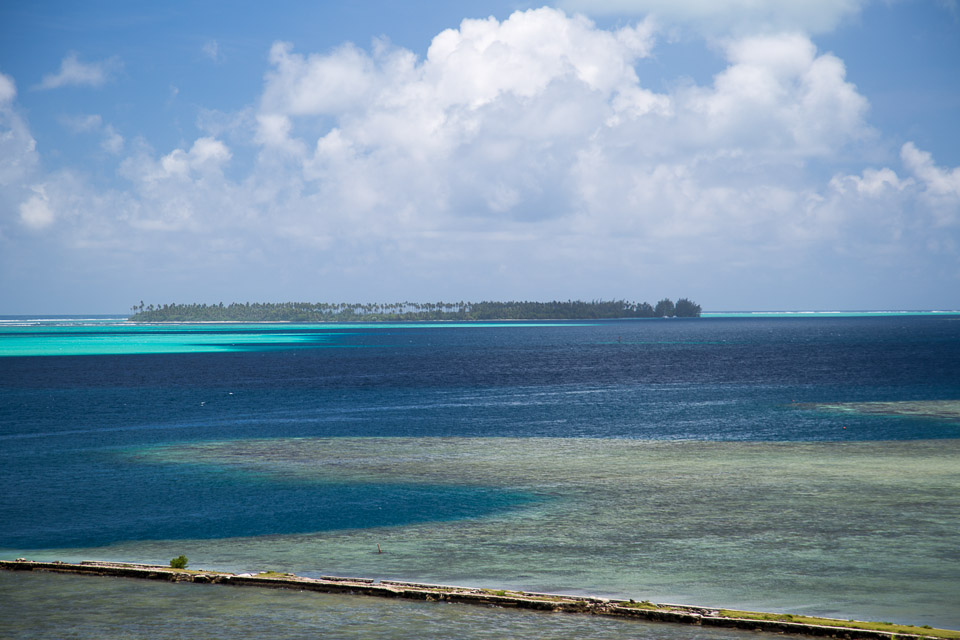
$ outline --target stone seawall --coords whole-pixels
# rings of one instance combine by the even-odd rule
[[[427,601],[436,601],[557,612],[610,616],[658,622],[665,622],[856,640],[885,640],[938,637],[919,634],[844,627],[841,620],[830,620],[830,625],[823,625],[777,620],[760,620],[722,615],[719,610],[695,606],[659,604],[591,597],[451,586],[362,578],[324,576],[318,579],[270,572],[246,574],[172,568],[164,566],[128,563],[94,562],[66,563],[57,561],[41,562],[19,559],[14,561],[0,561],[0,570],[17,571],[38,571],[183,582],[267,588],[304,590],[336,594],[350,594]]]

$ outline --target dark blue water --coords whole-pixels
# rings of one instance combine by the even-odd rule
[[[363,436],[560,437],[777,441],[903,440],[959,437],[960,425],[942,420],[832,413],[802,408],[807,403],[959,399],[960,395],[960,318],[923,316],[862,318],[755,318],[619,321],[583,326],[560,323],[552,326],[368,328],[329,330],[314,342],[298,339],[318,329],[285,327],[282,338],[266,346],[238,331],[230,349],[219,353],[192,353],[19,357],[0,357],[0,548],[48,548],[94,546],[122,540],[232,537],[315,531],[474,517],[524,504],[532,497],[492,488],[409,485],[321,485],[245,475],[239,471],[135,463],[122,454],[150,445],[252,438]],[[227,329],[205,328],[191,338]],[[144,332],[128,334],[131,341],[144,340]]]

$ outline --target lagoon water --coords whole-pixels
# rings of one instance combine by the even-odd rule
[[[241,571],[273,570],[614,596],[960,628],[960,317],[952,315],[864,317],[746,317],[588,322],[373,325],[205,325],[131,326],[98,319],[0,319],[0,558],[103,559],[165,563],[183,552],[195,567]],[[318,599],[316,607],[357,616],[391,616],[395,637],[412,637],[428,616],[437,629],[470,623],[443,618],[451,608]],[[73,592],[63,577],[0,575],[0,598],[29,592],[37,602]],[[149,597],[176,599],[189,592],[171,585],[130,586],[130,606],[111,600],[114,580],[83,587],[135,619]],[[497,635],[539,637],[585,636],[585,631],[558,633],[556,616],[506,616]],[[213,589],[195,589],[187,598],[207,617],[245,606]],[[289,628],[307,633],[315,620],[291,614]],[[245,597],[283,608],[283,593]],[[655,635],[632,626],[609,634]],[[598,621],[586,621],[598,638],[608,632]],[[290,598],[291,612],[306,605]]]

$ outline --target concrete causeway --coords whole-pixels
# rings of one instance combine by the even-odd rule
[[[609,616],[659,622],[664,622],[790,634],[838,638],[846,640],[884,640],[943,637],[938,635],[923,635],[923,628],[913,627],[919,633],[908,633],[848,627],[849,621],[829,620],[829,624],[814,624],[784,620],[762,620],[724,615],[717,609],[686,605],[660,604],[593,597],[465,587],[363,578],[328,576],[309,578],[287,573],[270,572],[237,574],[226,572],[171,568],[167,566],[127,563],[85,561],[77,563],[32,561],[21,558],[13,561],[0,561],[0,569],[11,571],[39,571],[155,580],[312,591],[426,601],[438,601],[554,612]]]

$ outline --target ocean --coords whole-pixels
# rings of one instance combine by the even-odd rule
[[[299,325],[281,324],[129,325],[110,317],[0,318],[0,558],[158,562],[184,553],[193,567],[239,571],[273,570],[607,596],[960,628],[960,316],[951,314],[808,314],[780,317],[742,314],[724,317],[583,322]],[[90,610],[93,593],[133,635],[151,636],[144,603],[158,597],[213,621],[243,607],[236,594],[166,585],[113,586],[114,580],[0,574],[0,602],[59,602],[65,616]],[[323,624],[351,638],[350,616],[391,619],[388,636],[413,638],[428,618],[438,631],[478,625],[460,608],[362,602],[309,594],[321,609],[338,613],[289,614],[290,638]],[[497,612],[498,635],[534,637],[621,637],[625,621],[585,621],[588,630],[560,632],[556,617]],[[243,595],[301,612],[308,594]],[[29,636],[43,616],[3,620],[0,626]],[[659,627],[628,626],[637,637],[665,637]],[[682,630],[682,637],[714,637],[701,630]],[[109,635],[109,627],[92,626],[89,637]]]

